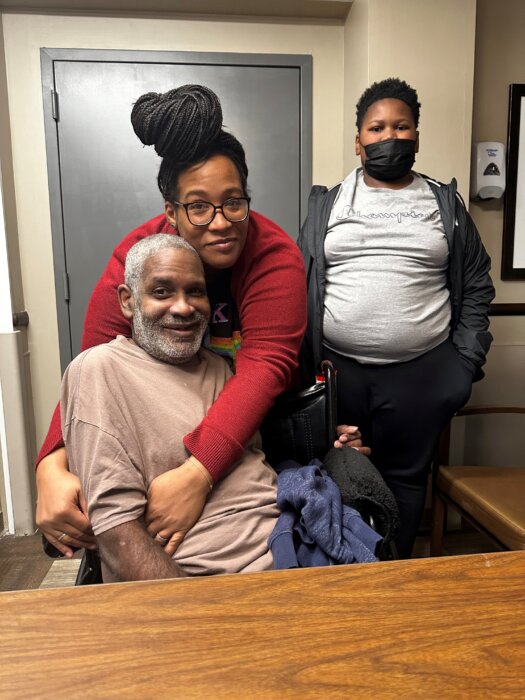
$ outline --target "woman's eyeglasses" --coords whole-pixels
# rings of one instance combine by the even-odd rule
[[[246,219],[249,213],[250,197],[236,197],[234,198],[229,198],[220,205],[215,205],[210,202],[200,200],[195,202],[185,203],[174,201],[173,204],[184,208],[189,221],[192,225],[199,226],[205,226],[211,223],[219,210],[225,219],[232,223],[242,222]]]

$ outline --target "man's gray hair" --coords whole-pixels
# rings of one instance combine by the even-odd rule
[[[194,254],[202,265],[202,262],[196,250],[188,243],[178,235],[161,233],[144,238],[132,246],[128,252],[126,258],[124,275],[125,283],[130,289],[134,297],[138,295],[140,282],[147,259],[161,250],[170,248],[187,250]]]

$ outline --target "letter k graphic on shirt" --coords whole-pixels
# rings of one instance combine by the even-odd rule
[[[217,303],[214,309],[212,317],[212,323],[228,323],[228,303]]]

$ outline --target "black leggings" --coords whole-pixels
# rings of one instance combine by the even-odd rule
[[[471,393],[472,377],[471,370],[464,365],[449,339],[429,352],[411,361],[384,365],[364,365],[324,348],[324,357],[332,361],[337,371],[338,393],[338,423],[358,426],[363,436],[363,443],[373,449],[371,458],[395,496],[400,509],[401,527],[396,542],[400,557],[410,557],[425,503],[427,478],[438,438],[442,430],[457,410],[466,403]]]

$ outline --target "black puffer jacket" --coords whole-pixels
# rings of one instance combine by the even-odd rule
[[[465,363],[472,368],[474,382],[484,376],[481,367],[484,363],[492,340],[489,330],[488,310],[495,293],[490,276],[490,259],[484,248],[476,228],[457,190],[457,184],[455,178],[448,186],[424,176],[426,179],[438,203],[449,247],[448,287],[450,291],[451,311],[451,339]],[[340,187],[339,184],[330,190],[322,186],[313,186],[309,197],[308,214],[297,242],[303,254],[307,276],[308,290],[308,324],[303,348],[301,365],[304,384],[311,383],[323,356],[322,345],[325,281],[325,267],[324,244],[330,213]]]

